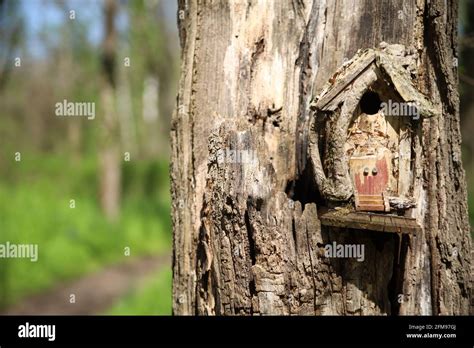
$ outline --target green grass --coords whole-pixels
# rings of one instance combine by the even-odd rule
[[[167,269],[161,271],[154,275],[146,282],[144,286],[122,299],[104,314],[111,315],[172,315],[172,273],[171,269]]]
[[[93,157],[71,165],[69,159],[56,156],[37,156],[29,158],[23,156],[22,161],[9,166],[11,168],[0,183],[0,243],[38,244],[38,262],[32,262],[27,259],[0,259],[0,306],[11,305],[27,295],[43,291],[62,281],[72,279],[125,259],[124,248],[129,247],[131,251],[131,257],[160,253],[171,249],[170,196],[167,171],[168,167],[167,163],[146,162],[131,162],[126,164],[130,167],[124,171],[124,190],[120,220],[112,224],[105,219],[98,205],[97,192],[96,162]],[[70,199],[75,199],[76,208],[71,209],[69,205]],[[151,187],[142,187],[140,183],[152,182]]]

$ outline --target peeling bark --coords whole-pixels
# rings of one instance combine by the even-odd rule
[[[174,314],[231,315],[281,314],[290,315],[376,315],[419,314],[468,314],[471,252],[464,171],[461,164],[456,68],[452,63],[456,53],[456,2],[424,1],[356,1],[195,1],[179,0],[179,28],[182,50],[182,72],[172,128],[172,162],[171,166],[174,234],[173,281]],[[416,237],[360,230],[321,226],[318,210],[324,204],[313,179],[315,166],[307,157],[308,149],[317,139],[310,139],[311,100],[323,91],[325,84],[337,69],[360,49],[376,48],[382,41],[413,48],[420,57],[414,69],[418,89],[428,96],[441,116],[427,119],[411,135],[411,163],[414,186],[415,216],[423,225]],[[325,246],[333,243],[365,245],[364,261],[325,257]],[[329,129],[316,122],[312,125],[320,136],[327,137]],[[347,173],[347,164],[341,159],[335,166]],[[399,145],[410,152],[410,143]],[[341,118],[341,132],[348,132]],[[340,185],[347,190],[347,181]]]

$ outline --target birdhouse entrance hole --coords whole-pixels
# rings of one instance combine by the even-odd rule
[[[381,103],[382,103],[379,96],[376,92],[370,91],[366,91],[363,95],[360,101],[360,107],[362,112],[366,114],[371,115],[375,114],[379,111],[381,107]]]

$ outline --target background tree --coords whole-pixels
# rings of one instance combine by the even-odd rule
[[[4,0],[0,0],[0,85],[0,95],[2,95],[10,73],[15,63],[14,58],[14,54],[23,41],[24,24],[19,13],[19,5],[17,2]],[[9,270],[8,263],[4,261],[4,265],[0,269],[0,308],[6,303],[8,302]],[[5,165],[0,158],[0,168]]]
[[[99,157],[100,163],[100,198],[101,206],[104,212],[109,218],[113,220],[117,219],[120,207],[121,185],[120,132],[116,104],[116,80],[117,60],[116,56],[117,44],[117,36],[115,20],[118,6],[116,0],[106,0],[104,3],[104,35],[102,61],[102,73],[103,79],[101,92],[102,128],[101,148]]]
[[[457,1],[345,1],[253,2],[249,1],[203,2],[179,0],[178,20],[182,49],[182,63],[177,108],[172,125],[172,179],[174,242],[174,314],[467,314],[469,310],[471,241],[467,213],[465,174],[461,164],[459,114],[459,99],[457,91]],[[418,200],[423,227],[421,234],[403,240],[401,261],[397,262],[398,239],[395,235],[322,227],[318,218],[317,207],[320,203],[312,182],[312,169],[307,162],[309,103],[339,66],[361,49],[378,47],[381,41],[412,47],[419,55],[416,84],[437,108],[439,117],[424,120],[413,137],[422,157],[422,169],[414,178],[423,182],[422,199]],[[321,247],[327,242],[365,244],[365,263],[344,259],[326,259],[321,253]],[[222,163],[216,159],[219,152],[228,149],[255,152],[257,160],[249,163]]]
[[[0,59],[0,90],[4,88],[8,77],[11,70],[14,65],[14,57],[13,55],[22,41],[24,32],[24,24],[19,14],[19,3],[14,1],[4,0],[0,0],[0,52],[1,50]]]
[[[66,0],[32,1],[26,0],[0,0],[0,80],[5,68],[9,72],[0,94],[0,243],[39,244],[40,258],[35,264],[23,259],[0,259],[0,312],[18,309],[17,304],[33,311],[38,310],[25,297],[51,291],[58,285],[85,276],[99,268],[114,267],[123,262],[135,262],[150,255],[157,255],[171,251],[171,230],[168,158],[169,115],[164,105],[174,105],[177,65],[169,63],[177,58],[178,38],[174,15],[176,7],[173,1],[147,0],[120,1]],[[167,83],[161,76],[159,104],[161,118],[153,127],[160,127],[158,132],[149,125],[147,130],[160,140],[151,153],[145,134],[134,133],[143,122],[142,105],[145,72],[159,67],[171,77]],[[120,305],[118,311],[139,314],[171,314],[171,268],[164,264],[163,274],[151,276],[155,287],[159,287],[159,297],[153,288],[138,296],[140,302],[130,301],[129,310]],[[95,103],[95,120],[84,117],[57,117],[55,104],[65,99],[69,102]],[[119,185],[120,212],[115,218],[104,214],[100,198],[101,181]],[[104,177],[103,153],[112,148],[115,152],[112,162],[117,173],[113,182]],[[21,34],[13,48],[12,41],[19,22]],[[107,36],[114,36],[114,43],[105,50],[104,42]],[[132,20],[131,7],[145,4]],[[111,61],[110,56],[114,56],[114,68],[109,70],[102,63]],[[104,7],[115,5],[114,13],[106,15]],[[147,26],[138,28],[139,16],[144,21],[145,13]],[[78,304],[72,311],[80,312],[85,308]],[[124,154],[130,151],[130,162],[124,161]],[[129,282],[128,296],[135,283]],[[125,56],[130,58],[130,65],[126,66]],[[21,65],[16,65],[16,57],[21,58]],[[115,83],[110,85],[110,70]],[[44,308],[54,308],[44,301]],[[169,57],[165,54],[165,48],[170,48]],[[153,272],[154,265],[146,269]],[[106,309],[96,307],[102,313]]]
[[[171,116],[173,109],[174,93],[177,79],[177,57],[175,53],[178,47],[174,47],[169,39],[170,33],[165,24],[165,19],[163,8],[163,4],[158,1],[138,1],[128,1],[127,7],[130,20],[130,43],[131,61],[133,68],[130,76],[133,98],[135,102],[133,110],[136,115],[136,125],[139,148],[144,155],[150,157],[169,158],[169,144],[168,140]]]

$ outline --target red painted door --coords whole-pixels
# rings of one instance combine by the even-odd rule
[[[388,185],[389,179],[389,168],[390,162],[387,153],[378,156],[372,155],[354,156],[350,158],[350,171],[354,186],[356,205],[356,210],[365,211],[387,211],[388,209],[384,195]]]

